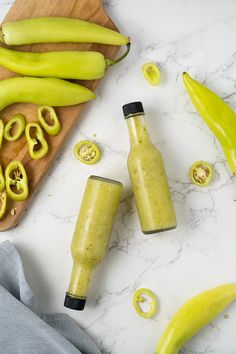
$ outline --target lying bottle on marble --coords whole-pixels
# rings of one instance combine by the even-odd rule
[[[128,168],[133,190],[136,205],[141,226],[142,232],[146,234],[154,233],[166,230],[174,229],[176,226],[176,218],[164,165],[162,157],[160,153],[152,143],[150,139],[145,120],[143,107],[141,102],[133,102],[123,106],[123,112],[127,122],[131,147],[128,159]]]
[[[76,310],[83,310],[85,306],[89,284],[93,270],[103,259],[105,255],[112,230],[113,225],[117,212],[122,192],[123,186],[121,182],[97,176],[90,176],[88,179],[82,202],[75,229],[71,245],[71,251],[73,259],[73,267],[69,287],[65,299],[64,306]]]

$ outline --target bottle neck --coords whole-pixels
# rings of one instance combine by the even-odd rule
[[[130,144],[132,146],[142,144],[150,143],[150,139],[148,131],[146,125],[145,116],[143,115],[135,115],[137,116],[132,116],[126,119],[128,127],[129,132]]]
[[[79,298],[86,298],[87,296],[88,288],[92,273],[92,269],[85,266],[78,264],[75,260],[74,262],[71,277],[69,286],[68,290],[68,294]]]

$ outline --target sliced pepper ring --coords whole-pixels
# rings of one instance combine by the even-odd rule
[[[44,136],[41,126],[36,122],[29,122],[31,123],[27,123],[25,130],[25,134],[28,146],[29,152],[31,158],[37,160],[42,158],[47,154],[48,150],[48,144]],[[32,133],[31,129],[32,131],[33,129],[33,135]]]
[[[145,78],[151,85],[156,86],[160,83],[160,70],[156,64],[152,62],[148,63],[147,63],[143,65],[142,66],[142,72]]]
[[[90,141],[86,140],[85,140],[77,143],[74,148],[74,154],[77,159],[83,163],[88,164],[94,164],[98,162],[100,160],[101,154],[99,147],[94,143]]]
[[[4,190],[5,186],[5,180],[2,169],[1,164],[0,166],[0,192],[2,192]]]
[[[22,201],[27,199],[29,191],[28,186],[28,178],[24,167],[21,161],[16,160],[12,160],[7,166],[5,172],[6,191],[8,196],[13,200],[16,201]]]
[[[158,301],[155,295],[150,289],[146,288],[140,288],[135,291],[133,298],[133,304],[136,311],[140,316],[146,319],[150,319],[151,318],[157,313],[158,309]],[[148,302],[149,306],[149,311],[145,312],[141,309],[140,304],[145,303],[143,302]]]
[[[61,125],[57,115],[53,107],[49,106],[41,106],[39,107],[38,108],[38,117],[39,121],[43,128],[49,135],[53,135],[53,136],[57,135],[60,131],[61,129]],[[50,124],[46,121],[45,112],[46,114],[48,113],[51,124]]]
[[[6,123],[4,130],[4,138],[8,141],[15,141],[19,139],[23,133],[25,128],[26,122],[25,117],[23,114],[17,113]],[[14,125],[16,125],[16,129],[14,133],[11,132],[12,129]]]
[[[4,133],[4,124],[1,118],[0,121],[0,148],[1,150]]]
[[[2,219],[5,214],[6,210],[7,200],[7,194],[5,190],[2,193],[1,191],[0,201],[1,199],[0,214],[0,220]]]
[[[213,169],[211,165],[204,161],[197,161],[191,166],[190,171],[190,178],[192,182],[196,185],[201,186],[207,186],[211,181],[213,177]]]

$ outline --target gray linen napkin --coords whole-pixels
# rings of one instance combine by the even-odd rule
[[[36,299],[26,281],[20,257],[16,249],[8,240],[0,244],[0,354],[101,354],[101,352],[88,336],[81,329],[67,314],[61,314],[45,315],[41,313],[37,305]]]

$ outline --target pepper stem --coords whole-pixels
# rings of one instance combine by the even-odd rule
[[[128,43],[127,46],[127,48],[124,54],[118,58],[113,60],[111,59],[106,59],[106,68],[116,64],[121,61],[129,54],[131,43]]]

